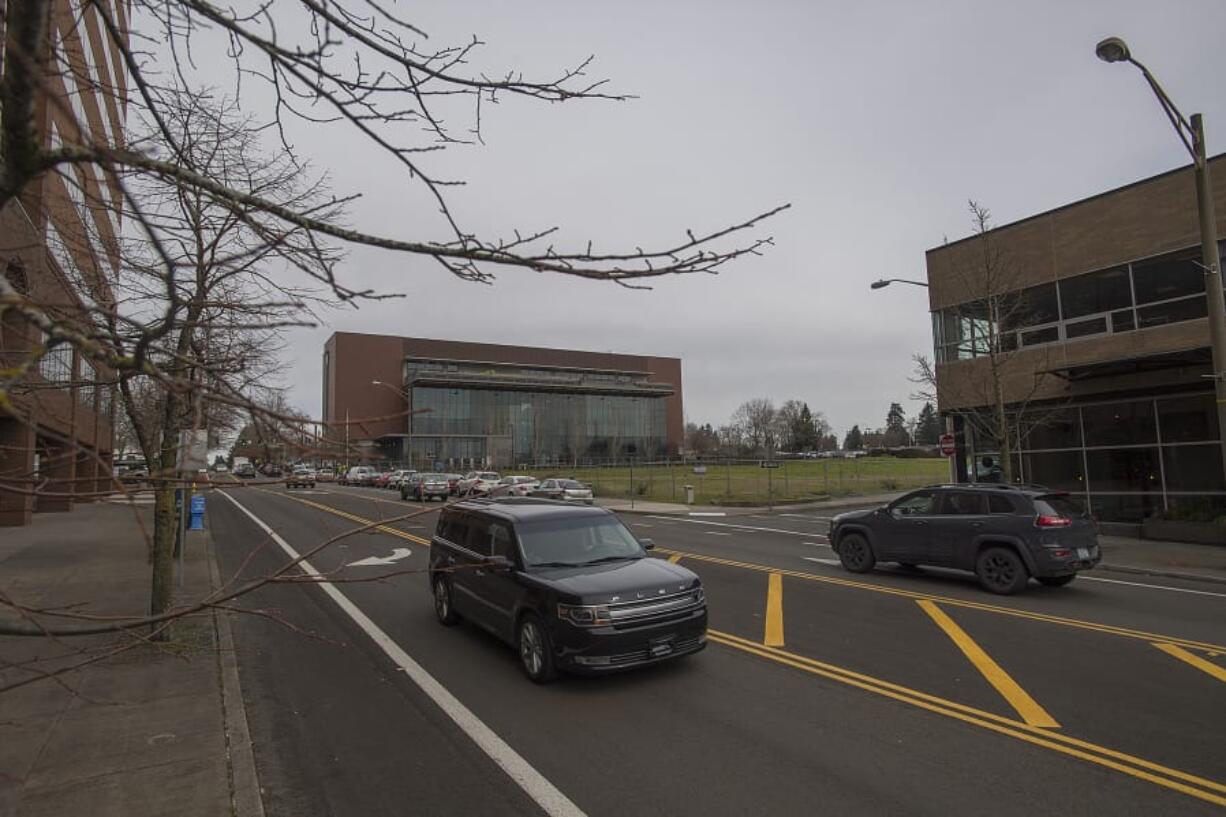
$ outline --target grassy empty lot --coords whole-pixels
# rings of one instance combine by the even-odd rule
[[[592,486],[599,497],[628,497],[667,502],[684,502],[684,485],[694,485],[696,505],[765,504],[771,496],[776,501],[797,501],[832,496],[851,496],[904,490],[949,480],[949,467],[947,459],[903,459],[880,457],[876,458],[780,461],[780,467],[772,469],[763,468],[757,463],[706,462],[706,474],[695,474],[693,464],[667,464],[635,465],[632,484],[630,467],[593,467],[557,470],[535,469],[538,477],[558,476],[573,477]]]

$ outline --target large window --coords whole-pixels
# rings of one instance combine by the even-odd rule
[[[73,353],[71,346],[64,344],[60,344],[47,351],[39,362],[39,371],[43,378],[50,382],[63,383],[69,382],[74,378],[72,369]]]
[[[1194,247],[1146,260],[1063,279],[991,298],[991,307],[981,299],[934,312],[933,324],[936,359],[940,363],[976,357],[988,353],[989,313],[994,313],[1000,325],[996,333],[998,348],[1008,350],[1140,329],[1206,317],[1207,311],[1200,248]],[[1221,241],[1219,250],[1226,257],[1226,241]]]
[[[412,392],[414,416],[412,421],[413,457],[435,461],[465,463],[486,461],[498,466],[543,462],[566,462],[636,458],[649,459],[667,454],[667,439],[664,398],[643,396],[576,394],[533,391],[432,387],[413,387]]]
[[[1014,460],[1014,480],[1069,492],[1089,504],[1094,514],[1104,521],[1139,522],[1145,517],[1171,508],[1186,508],[1201,502],[1226,507],[1226,480],[1223,476],[1213,393],[1198,393],[1059,407],[1044,414],[1033,406],[1023,427],[1016,428],[1014,442],[1022,451]],[[963,420],[975,466],[976,481],[1000,481],[999,443],[980,432],[983,424],[970,417]]]

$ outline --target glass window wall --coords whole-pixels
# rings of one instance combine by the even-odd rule
[[[1015,441],[1020,442],[1021,456],[1014,459],[1014,480],[1039,485],[1070,492],[1084,500],[1101,521],[1136,522],[1167,509],[1207,502],[1226,505],[1226,481],[1223,477],[1213,394],[1201,393],[1060,407],[1044,414],[1032,408],[1028,417],[1015,421]],[[984,429],[991,426],[971,415],[964,417],[978,481],[1000,481],[1000,467],[988,468],[980,463],[997,463],[999,446]]]
[[[532,391],[418,387],[412,389],[414,415],[411,430],[414,461],[421,459],[469,464],[482,463],[503,467],[519,464],[663,457],[668,453],[664,398],[660,397],[575,394]]]
[[[1004,349],[1041,345],[1111,333],[1119,333],[1206,317],[1204,277],[1199,246],[1127,264],[1017,291],[993,296],[990,309],[983,299],[934,312],[934,342],[937,363],[973,358],[988,353],[989,311],[999,319],[998,344]],[[1218,248],[1226,257],[1226,240]]]

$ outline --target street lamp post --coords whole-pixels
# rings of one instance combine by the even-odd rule
[[[1132,57],[1126,43],[1121,38],[1111,37],[1098,42],[1095,50],[1098,57],[1107,63],[1126,62],[1138,67],[1157,97],[1166,115],[1193,159],[1204,270],[1212,355],[1212,359],[1223,473],[1226,474],[1226,299],[1223,292],[1212,192],[1201,113],[1197,113],[1186,119],[1145,66]]]
[[[371,380],[372,385],[385,387],[396,393],[398,397],[405,401],[406,407],[407,436],[406,439],[405,452],[406,463],[412,468],[412,413],[411,396],[407,396],[405,392],[391,384],[378,380]]]
[[[871,283],[870,288],[875,290],[883,288],[894,282],[903,283],[919,286],[925,288],[930,287],[927,283],[915,280],[892,278],[890,279],[880,279]]]

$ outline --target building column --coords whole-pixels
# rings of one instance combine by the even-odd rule
[[[107,493],[114,493],[115,487],[113,473],[113,452],[106,452],[101,454],[93,490],[99,494],[99,497]]]
[[[98,498],[94,495],[97,478],[97,464],[95,460],[95,449],[87,446],[81,446],[77,452],[73,494],[75,502],[94,502]]]
[[[9,417],[0,417],[0,526],[22,526],[31,524],[35,498],[29,493],[34,483],[33,478],[36,434],[31,426],[15,418]]]
[[[40,448],[39,480],[44,482],[39,486],[35,504],[35,513],[71,511],[73,505],[72,498],[77,457],[73,447],[56,442],[45,441]]]

